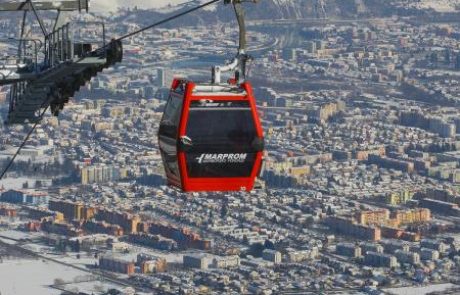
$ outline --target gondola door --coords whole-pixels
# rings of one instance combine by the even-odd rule
[[[183,97],[174,92],[171,92],[160,124],[159,133],[159,147],[168,183],[170,185],[181,187],[181,179],[180,170],[178,164],[178,152],[177,148],[178,134],[182,111],[183,109]]]
[[[182,182],[182,190],[187,191],[228,191],[251,190],[261,167],[263,146],[263,133],[258,117],[251,87],[246,84],[247,92],[240,89],[239,93],[212,93],[201,94],[197,91],[193,91],[195,85],[188,82],[184,102],[184,111],[179,130],[179,166],[181,170]]]

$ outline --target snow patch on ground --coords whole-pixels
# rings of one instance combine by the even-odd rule
[[[460,0],[421,0],[420,2],[409,4],[410,7],[422,9],[432,9],[438,12],[454,12],[456,11],[456,7],[460,6]]]
[[[6,178],[0,181],[0,195],[2,187],[5,191],[10,190],[23,190],[23,184],[28,183],[30,189],[34,188],[35,185],[37,180],[41,181],[42,185],[44,187],[53,185],[52,184],[52,180],[50,179],[31,178],[24,177],[20,177],[16,178]]]
[[[449,289],[456,288],[460,287],[460,286],[448,283],[449,284],[444,284],[432,285],[417,287],[408,287],[398,288],[384,289],[383,291],[387,292],[388,294],[397,295],[425,295],[434,292],[445,292],[449,290]]]
[[[53,263],[45,262],[38,260],[11,260],[0,264],[0,294],[5,295],[32,294],[37,295],[60,295],[60,291],[49,288],[49,285],[53,284],[55,279],[60,278],[66,281],[70,281],[79,276],[87,275],[87,273]]]

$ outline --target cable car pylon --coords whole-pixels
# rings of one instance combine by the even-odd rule
[[[96,50],[84,43],[74,47],[72,42],[68,43],[59,43],[61,47],[55,46],[56,39],[48,38],[48,40],[52,40],[52,44],[45,48],[45,62],[41,64],[37,62],[38,56],[38,51],[42,46],[37,47],[37,43],[42,43],[38,40],[31,40],[22,38],[24,34],[24,26],[27,15],[26,11],[33,10],[35,15],[39,18],[37,10],[57,10],[59,15],[56,19],[53,33],[57,32],[59,26],[62,22],[62,12],[89,10],[89,0],[76,0],[37,2],[28,1],[0,3],[0,11],[24,11],[23,26],[21,33],[20,45],[18,47],[18,57],[13,65],[3,64],[0,58],[0,86],[11,84],[9,118],[9,123],[34,123],[32,127],[17,150],[0,175],[1,181],[8,171],[49,108],[52,109],[53,114],[57,115],[58,111],[62,109],[64,104],[68,101],[69,97],[89,80],[89,76],[95,75],[106,66],[122,61],[123,53],[122,40],[147,30],[171,21],[221,1],[222,0],[211,0],[162,20],[136,31],[115,39]],[[78,64],[79,71],[71,72],[76,75],[70,75],[57,77],[56,72],[46,67],[58,54],[65,52],[61,56],[66,56],[66,45],[70,45],[70,52],[75,49],[80,57],[74,60],[61,63],[63,59],[57,59],[58,63],[57,67],[64,67],[69,64]],[[21,99],[21,96],[29,90],[29,92],[39,88],[46,94],[41,102],[36,99]],[[30,41],[35,43],[34,59],[26,58],[27,54],[20,54],[23,49],[25,53],[28,46],[21,46]],[[102,59],[106,60],[105,64],[99,60],[97,66],[91,67],[83,67],[87,62],[91,63],[91,59]],[[43,84],[37,82],[37,78],[41,78],[45,75],[51,75],[42,80]],[[105,44],[105,27],[103,40]],[[30,87],[33,82],[36,88]],[[55,85],[59,87],[50,88]],[[58,47],[62,50],[57,51]],[[29,108],[26,107],[29,102]]]
[[[106,42],[105,26],[102,22],[82,23],[65,23],[64,12],[71,11],[88,11],[89,0],[53,1],[28,1],[0,3],[0,12],[11,11],[24,11],[23,20],[18,49],[18,56],[15,64],[6,66],[0,66],[0,85],[12,84],[8,103],[10,103],[7,124],[35,123],[41,120],[41,110],[49,107],[53,115],[57,116],[64,106],[80,87],[74,85],[82,86],[88,82],[102,70],[122,61],[123,53],[121,41]],[[44,36],[44,42],[40,42],[40,49],[35,42],[34,52],[30,52],[30,46],[25,45],[31,41],[24,38],[24,30],[28,13],[34,15],[39,24]],[[94,43],[89,42],[79,42],[73,38],[76,30],[81,30],[83,26],[88,25],[99,27],[100,39]],[[48,33],[38,12],[42,10],[56,10],[58,14],[55,21],[52,32]]]

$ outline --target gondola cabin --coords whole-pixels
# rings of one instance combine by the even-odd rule
[[[258,115],[251,85],[246,82],[239,85],[220,85],[204,84],[198,85],[190,81],[176,79],[173,82],[170,95],[160,124],[159,137],[159,146],[167,178],[168,184],[175,186],[186,192],[203,191],[249,191],[253,189],[255,180],[261,169],[264,145],[263,132]]]

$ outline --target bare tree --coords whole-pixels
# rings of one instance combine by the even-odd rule
[[[64,280],[65,279],[60,278],[56,278],[55,280],[54,278],[54,285],[62,285],[66,283]]]

